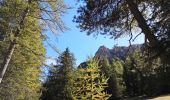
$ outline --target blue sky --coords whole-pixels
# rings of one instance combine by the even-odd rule
[[[76,9],[77,5],[76,4],[76,0],[65,0],[66,4],[74,8],[69,10],[68,10],[66,14],[62,17],[65,24],[69,29],[63,33],[60,33],[60,34],[56,36],[51,33],[49,33],[50,41],[52,43],[58,48],[60,52],[64,51],[66,47],[67,49],[67,46],[74,55],[76,59],[76,63],[77,65],[86,60],[88,56],[93,56],[100,46],[104,45],[109,48],[112,48],[114,45],[127,46],[129,45],[128,39],[130,38],[127,36],[122,37],[117,40],[111,39],[108,37],[100,35],[96,37],[93,37],[93,35],[88,36],[87,37],[86,32],[80,32],[80,28],[79,30],[76,26],[78,25],[76,23],[72,22],[74,14],[75,16],[76,14]],[[53,49],[46,45],[47,53],[47,57],[49,57],[56,58],[58,55]],[[133,43],[133,44],[138,43],[143,43],[143,35],[140,35]],[[49,59],[47,61],[48,64],[53,62],[54,63],[56,61]]]

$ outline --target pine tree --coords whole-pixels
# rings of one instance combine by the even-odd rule
[[[75,76],[78,76],[74,85],[75,85],[74,88],[75,86],[74,95],[74,99],[77,100],[106,100],[112,95],[107,94],[104,90],[107,86],[107,78],[102,74],[101,73],[98,65],[98,61],[93,59],[91,59],[88,63],[86,68],[85,69],[83,68],[77,69],[77,75]]]
[[[74,57],[72,53],[71,54],[68,48],[59,56],[59,57],[57,61],[57,66],[56,64],[55,69],[54,71],[50,71],[49,75],[46,82],[45,81],[44,86],[45,90],[43,91],[42,98],[40,99],[45,100],[49,99],[52,100],[72,100],[73,98],[72,92],[73,90],[73,71],[75,63],[75,61]]]
[[[59,83],[61,80],[61,79],[58,73],[59,69],[59,66],[55,65],[56,66],[50,67],[50,70],[49,68],[48,73],[47,78],[43,84],[42,89],[42,94],[40,99],[45,100],[49,100],[47,99],[53,100],[57,100],[58,98],[58,94],[61,90]]]
[[[169,0],[138,0],[104,0],[106,1],[100,0],[78,0],[83,2],[83,6],[81,4],[77,11],[80,14],[76,15],[76,16],[74,21],[79,24],[80,29],[83,31],[87,31],[88,36],[89,35],[93,33],[95,34],[110,35],[112,36],[110,37],[118,38],[124,34],[128,34],[131,36],[130,41],[133,40],[133,37],[135,33],[133,35],[133,30],[138,30],[138,35],[135,36],[137,36],[142,33],[144,34],[145,38],[146,45],[150,48],[152,55],[152,59],[156,57],[161,57],[161,61],[165,63],[169,63],[170,52],[168,48],[170,47],[169,35],[169,24],[170,20],[169,15]]]
[[[101,68],[101,71],[105,77],[109,77],[109,78],[107,82],[108,83],[108,87],[105,88],[105,91],[110,94],[112,94],[110,98],[109,97],[110,100],[119,98],[120,97],[119,92],[118,84],[115,71],[113,70],[112,66],[106,58],[102,60],[100,60],[99,65],[101,66],[100,70]]]
[[[55,26],[55,30],[59,30],[59,26],[62,29],[63,24],[60,19],[60,14],[64,11],[65,5],[63,5],[62,0],[58,1],[59,0],[50,0],[46,1],[38,0],[0,0],[0,27],[1,31],[0,32],[0,36],[4,37],[3,41],[0,41],[0,54],[1,58],[0,63],[0,99],[5,100],[38,100],[40,95],[40,88],[41,84],[40,83],[41,67],[44,61],[45,57],[45,50],[43,44],[44,36],[43,29],[49,26],[53,31]],[[49,6],[45,9],[44,6]],[[48,14],[45,17],[44,13]],[[2,81],[3,75],[4,79]]]
[[[65,12],[65,9],[67,9],[62,0],[50,0],[46,1],[38,0],[1,0],[0,3],[0,13],[1,17],[0,24],[1,24],[0,29],[1,29],[0,36],[6,36],[10,41],[6,50],[7,51],[4,56],[3,59],[0,69],[0,84],[1,82],[3,77],[6,72],[14,51],[15,51],[17,45],[23,45],[18,42],[24,32],[27,32],[28,35],[31,35],[30,29],[26,29],[27,26],[36,24],[37,25],[35,26],[40,28],[34,31],[41,31],[41,37],[38,38],[41,38],[44,34],[42,33],[43,29],[43,28],[47,28],[51,30],[53,32],[62,30],[62,32],[65,28],[60,18],[61,13]],[[30,19],[34,19],[34,21],[30,23]],[[28,23],[29,21],[29,25]]]
[[[143,54],[139,51],[135,51],[135,52],[127,57],[125,62],[124,69],[124,81],[126,85],[126,91],[129,96],[131,96],[142,95],[144,87],[144,84],[147,84],[145,83],[144,82],[144,76],[150,73],[150,69],[152,69],[152,66],[146,68],[145,65],[146,67],[146,63],[144,63],[144,59],[140,58],[143,56],[140,54]]]
[[[0,99],[25,99],[32,100],[32,99],[36,100],[39,98],[40,94],[40,88],[41,84],[40,83],[41,67],[44,61],[45,51],[45,49],[43,45],[43,40],[39,37],[41,37],[40,31],[41,32],[37,26],[38,24],[35,19],[30,19],[24,24],[28,27],[24,29],[22,34],[18,40],[17,42],[21,44],[16,46],[15,50],[13,54],[14,55],[11,59],[11,61],[9,64],[9,68],[7,69],[7,73],[5,74],[4,79],[0,85]],[[9,38],[8,38],[1,44],[0,44],[4,50],[1,52],[0,53],[3,57],[4,55],[3,51],[4,52],[6,53],[6,49],[9,44]],[[29,30],[32,34],[27,34]]]
[[[125,89],[125,87],[123,79],[123,74],[124,68],[123,70],[124,62],[122,60],[118,59],[114,58],[116,59],[113,59],[111,66],[111,70],[110,68],[112,75],[111,73],[112,77],[115,77],[115,84],[114,82],[115,86],[115,88],[116,90],[117,88],[117,92],[115,89],[115,91],[117,95],[115,96],[118,98],[122,97]]]
[[[59,57],[59,61],[61,64],[61,66],[59,70],[59,75],[61,75],[61,79],[63,80],[60,81],[61,87],[59,88],[62,88],[59,94],[60,94],[60,95],[59,99],[60,98],[63,100],[71,100],[72,98],[73,81],[73,77],[72,77],[74,65],[75,65],[75,61],[74,57],[70,52],[68,48],[67,48],[65,52]]]

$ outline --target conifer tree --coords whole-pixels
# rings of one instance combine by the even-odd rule
[[[52,69],[50,72],[46,82],[44,84],[45,91],[44,89],[41,99],[44,100],[50,99],[51,100],[72,100],[73,98],[72,91],[73,93],[73,71],[75,63],[75,61],[74,57],[72,53],[71,54],[68,48],[59,56],[59,57],[57,61],[57,65],[55,66],[54,71]]]
[[[73,95],[74,93],[74,99],[77,100],[106,100],[112,95],[107,94],[104,90],[107,86],[107,78],[102,74],[101,73],[98,65],[98,61],[94,59],[91,59],[88,63],[86,68],[83,68],[77,69],[78,73],[77,71],[77,76],[78,76],[74,85],[75,89]]]
[[[109,97],[110,100],[115,99],[117,99],[119,96],[118,90],[119,92],[118,88],[117,84],[118,85],[117,81],[116,74],[113,70],[112,66],[106,58],[102,60],[100,60],[99,65],[102,67],[100,68],[102,73],[103,73],[104,76],[109,77],[108,82],[107,80],[108,85],[109,86],[105,88],[105,91],[110,94],[112,94],[110,98]]]
[[[112,96],[108,99],[113,100],[114,98],[114,100],[118,99],[123,96],[123,93],[125,89],[125,87],[123,79],[123,70],[124,62],[122,60],[114,58],[112,61],[112,62],[109,63],[108,59],[107,61],[107,58],[106,58],[102,60],[100,60],[99,66],[100,64],[100,68],[102,72],[107,77],[109,77],[108,82],[107,80],[108,86],[105,90],[110,94],[112,94]]]
[[[87,31],[88,36],[89,35],[93,33],[95,34],[110,35],[112,36],[110,37],[118,38],[124,34],[129,34],[131,37],[129,41],[133,40],[133,38],[134,34],[138,36],[142,33],[144,34],[145,38],[146,45],[150,48],[152,55],[153,56],[150,58],[161,57],[161,62],[169,64],[169,62],[170,52],[168,48],[170,47],[169,35],[169,25],[170,21],[169,14],[169,0],[77,0],[83,2],[80,6],[77,11],[80,14],[76,16],[74,21],[79,24],[80,29],[83,31]],[[133,35],[133,30],[138,30],[138,32],[135,32]],[[134,37],[135,40],[137,38],[135,37]],[[135,34],[138,33],[137,35]]]
[[[63,24],[60,19],[61,12],[64,12],[65,5],[63,4],[62,0],[50,0],[46,1],[38,0],[0,0],[0,27],[1,31],[0,32],[0,36],[4,37],[3,41],[0,41],[0,55],[1,59],[0,60],[0,99],[5,100],[38,100],[40,95],[40,81],[41,67],[44,61],[45,57],[45,50],[43,44],[44,37],[44,33],[43,29],[47,27],[51,27],[50,29],[55,30],[63,29],[62,24]],[[4,79],[2,79],[4,75]]]
[[[66,49],[63,53],[59,58],[59,63],[60,61],[61,66],[59,70],[59,75],[61,75],[61,82],[60,80],[61,87],[60,85],[61,90],[59,94],[60,94],[60,95],[59,99],[60,98],[63,100],[70,100],[74,97],[72,97],[73,81],[73,76],[72,78],[73,74],[73,71],[75,63],[75,59],[73,55],[73,53],[72,55],[67,47]]]
[[[59,79],[61,79],[58,73],[59,69],[59,66],[55,65],[56,66],[50,67],[50,69],[48,71],[47,79],[46,79],[44,84],[43,82],[42,91],[41,100],[49,100],[47,99],[53,100],[57,100],[58,98],[58,94],[60,90],[60,86],[58,82],[62,81]]]
[[[40,28],[34,31],[40,31],[41,29],[41,37],[38,38],[42,38],[43,35],[42,32],[44,28],[47,28],[54,32],[62,30],[62,32],[65,28],[60,18],[61,14],[61,13],[65,12],[66,7],[63,2],[62,0],[44,0],[46,1],[38,0],[1,0],[0,3],[0,13],[1,17],[0,24],[1,24],[0,29],[1,29],[0,36],[4,36],[10,38],[6,50],[7,51],[4,56],[3,59],[0,69],[0,84],[1,82],[3,77],[6,72],[14,51],[15,51],[17,45],[23,45],[18,42],[24,32],[26,31],[28,35],[34,34],[28,30],[30,29],[26,29],[27,26],[36,24],[37,25],[35,26]],[[30,19],[34,19],[34,22],[33,20],[30,24]],[[28,23],[29,21],[29,25]]]
[[[38,26],[37,28],[38,23],[35,19],[31,19],[31,18],[24,24],[27,25],[27,26],[20,37],[17,42],[21,44],[16,46],[15,50],[13,54],[14,55],[11,59],[11,61],[9,64],[9,69],[8,67],[7,72],[5,75],[4,79],[0,85],[0,99],[8,99],[16,99],[14,100],[21,99],[34,100],[38,100],[38,99],[40,95],[40,88],[41,84],[40,83],[41,67],[44,61],[45,51],[45,49],[43,45],[43,40],[39,37],[41,37],[40,31]],[[4,56],[4,51],[6,54],[6,49],[9,45],[9,38],[7,38],[0,46],[3,48],[1,52],[0,51],[0,55]],[[33,33],[31,34],[27,34],[28,32]]]
[[[112,66],[111,64],[113,73],[115,73],[117,81],[119,92],[119,96],[122,96],[123,94],[124,88],[123,75],[124,67],[123,69],[124,63],[122,60],[118,59],[113,59]]]

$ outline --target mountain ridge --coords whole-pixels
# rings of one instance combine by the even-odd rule
[[[142,44],[133,44],[135,45],[127,46],[115,46],[111,49],[108,48],[104,46],[100,46],[98,50],[96,52],[94,58],[96,58],[100,60],[105,59],[103,58],[107,58],[109,60],[113,60],[111,59],[118,58],[124,60],[125,60],[125,59],[128,54],[132,54],[134,51],[138,49],[139,51],[142,47]]]
[[[135,52],[135,50],[141,50],[141,49],[143,46],[143,44],[133,44],[135,45],[127,46],[115,46],[111,49],[110,49],[103,45],[99,47],[99,48],[96,52],[94,58],[96,58],[100,60],[104,60],[105,58],[108,59],[109,62],[112,62],[113,59],[118,59],[125,60],[128,54],[131,54]],[[86,65],[87,67],[87,62],[83,62],[77,67],[80,68],[85,68]]]

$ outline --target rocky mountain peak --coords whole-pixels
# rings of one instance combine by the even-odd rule
[[[105,58],[109,60],[109,62],[112,62],[113,59],[116,58],[123,60],[126,60],[124,59],[128,56],[126,55],[129,54],[136,52],[134,51],[138,49],[139,51],[142,47],[142,44],[134,44],[136,45],[131,45],[131,47],[121,46],[115,46],[111,49],[110,49],[105,46],[104,45],[99,47],[99,48],[95,54],[94,58],[96,58],[100,60],[106,59]],[[87,62],[84,62],[80,64],[78,68],[86,68],[87,64]]]
[[[100,46],[98,50],[95,55],[95,58],[97,58],[101,60],[106,58],[111,61],[112,61],[113,58],[118,58],[124,60],[126,57],[128,53],[133,53],[136,49],[140,49],[142,45],[140,44],[134,44],[136,45],[131,45],[131,47],[121,46],[115,46],[111,49],[108,48],[104,46]]]
[[[110,58],[111,57],[110,50],[110,49],[106,47],[103,45],[104,46],[100,46],[98,50],[95,54],[95,58],[101,59],[106,58]]]

